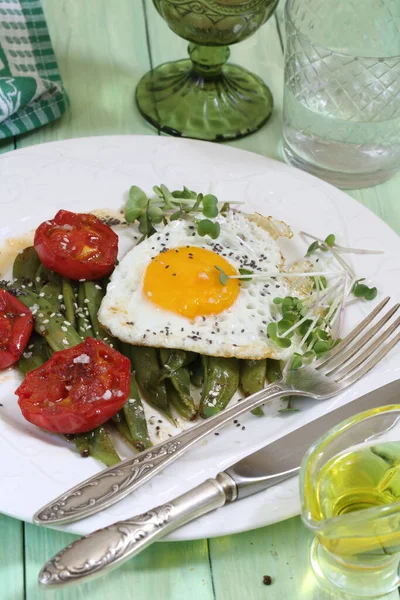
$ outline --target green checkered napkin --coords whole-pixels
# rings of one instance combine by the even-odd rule
[[[15,136],[46,124],[60,117],[65,111],[68,105],[68,98],[63,87],[41,5],[39,0],[0,0],[0,139]]]

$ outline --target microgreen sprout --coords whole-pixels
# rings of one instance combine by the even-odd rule
[[[203,237],[207,235],[213,239],[217,239],[220,233],[220,226],[218,222],[210,220],[219,216],[218,199],[212,194],[199,194],[185,187],[181,190],[171,192],[165,185],[153,186],[154,198],[148,198],[145,192],[137,186],[131,187],[125,209],[125,218],[128,223],[139,222],[139,230],[145,238],[151,235],[156,231],[156,226],[162,222],[167,223],[167,218],[171,221],[185,218],[190,213],[202,213],[205,219],[195,219],[198,234]],[[225,202],[222,208],[225,214],[229,207]]]
[[[332,234],[329,235],[323,240],[303,231],[299,233],[304,237],[314,240],[314,241],[309,247],[306,254],[307,258],[317,250],[330,251],[335,260],[340,264],[343,269],[347,271],[352,278],[355,278],[355,274],[352,268],[340,255],[335,248],[335,243],[333,243],[333,247],[326,242],[327,238],[330,243],[334,242],[334,235]]]
[[[230,204],[226,202],[225,202],[222,207],[220,211],[220,212],[222,216],[226,216],[230,209]]]
[[[218,200],[214,195],[208,194],[203,197],[202,204],[202,212],[205,217],[209,218],[213,218],[217,217],[219,212],[218,207]]]
[[[268,324],[267,329],[267,334],[270,339],[279,347],[282,348],[288,348],[290,347],[292,342],[289,338],[285,337],[280,337],[278,334],[278,328],[277,323],[273,322],[272,322]]]
[[[321,242],[317,240],[311,243],[311,244],[308,248],[305,257],[308,257],[318,250],[327,251],[328,249],[333,247],[335,243],[335,235],[333,234],[329,234],[322,243],[322,240]]]
[[[323,275],[319,275],[321,276],[314,276],[313,289],[316,289],[321,290],[326,289],[328,285],[326,277]]]
[[[215,269],[217,269],[219,272],[220,273],[219,278],[221,285],[227,285],[229,277],[228,276],[223,270],[222,268],[216,265],[214,265]]]
[[[238,279],[250,281],[252,280],[253,271],[244,268],[240,268],[238,269],[239,273],[244,277],[241,277]]]
[[[352,292],[356,298],[363,298],[370,301],[376,298],[377,294],[377,288],[375,287],[370,288],[365,284],[359,282],[365,281],[365,278],[360,278],[362,279],[357,280],[352,287]]]
[[[209,219],[203,219],[197,222],[197,233],[202,237],[207,235],[213,239],[217,239],[219,235],[220,231],[220,226],[218,222],[214,222]]]
[[[289,368],[296,369],[329,351],[336,343],[329,332],[331,324],[332,316],[336,313],[339,303],[333,303],[330,308],[320,312],[321,316],[315,317],[306,302],[296,297],[288,296],[284,298],[277,297],[273,299],[279,313],[280,319],[268,325],[267,332],[268,337],[280,348],[288,348],[293,345],[300,350],[293,353]]]

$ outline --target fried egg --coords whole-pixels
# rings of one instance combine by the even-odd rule
[[[195,224],[190,219],[173,221],[128,252],[123,258],[113,273],[98,315],[101,323],[112,335],[129,344],[189,350],[207,355],[255,359],[267,358],[286,358],[286,351],[277,347],[267,336],[267,326],[274,318],[274,297],[288,295],[288,284],[284,277],[253,278],[250,282],[230,277],[224,286],[221,282],[221,272],[234,277],[240,276],[239,269],[246,269],[256,273],[279,273],[283,265],[283,259],[276,240],[279,235],[291,237],[291,230],[283,223],[257,215],[251,215],[231,210],[226,216],[219,215],[220,233],[216,240],[198,235]]]

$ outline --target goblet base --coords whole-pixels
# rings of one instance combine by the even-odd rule
[[[217,75],[207,76],[196,71],[190,58],[178,61],[162,64],[145,75],[138,84],[136,91],[136,100],[139,110],[145,119],[161,131],[171,135],[213,141],[234,140],[248,135],[260,129],[268,119],[272,111],[273,101],[271,92],[261,79],[240,66],[225,64]]]
[[[320,584],[337,593],[342,592],[344,599],[346,595],[369,598],[384,595],[394,590],[400,585],[399,570],[399,555],[366,556],[365,564],[360,561],[347,561],[328,552],[315,537],[311,549],[311,564],[314,572]]]

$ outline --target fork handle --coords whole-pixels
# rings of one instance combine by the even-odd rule
[[[42,508],[34,515],[33,520],[36,524],[62,524],[76,521],[103,510],[117,502],[135,490],[181,456],[191,447],[206,436],[222,427],[235,418],[263,404],[283,395],[304,395],[303,391],[290,388],[281,382],[275,382],[264,389],[242,400],[220,413],[185,431],[166,442],[158,445],[118,464],[104,470],[72,488]]]
[[[233,501],[236,497],[236,487],[234,481],[224,473],[220,473],[216,479],[210,479],[180,496],[163,505],[154,508],[145,513],[103,528],[78,539],[60,551],[44,565],[39,575],[39,582],[46,587],[58,587],[73,583],[81,583],[112,570],[173,530],[198,517],[223,506],[228,501]]]

